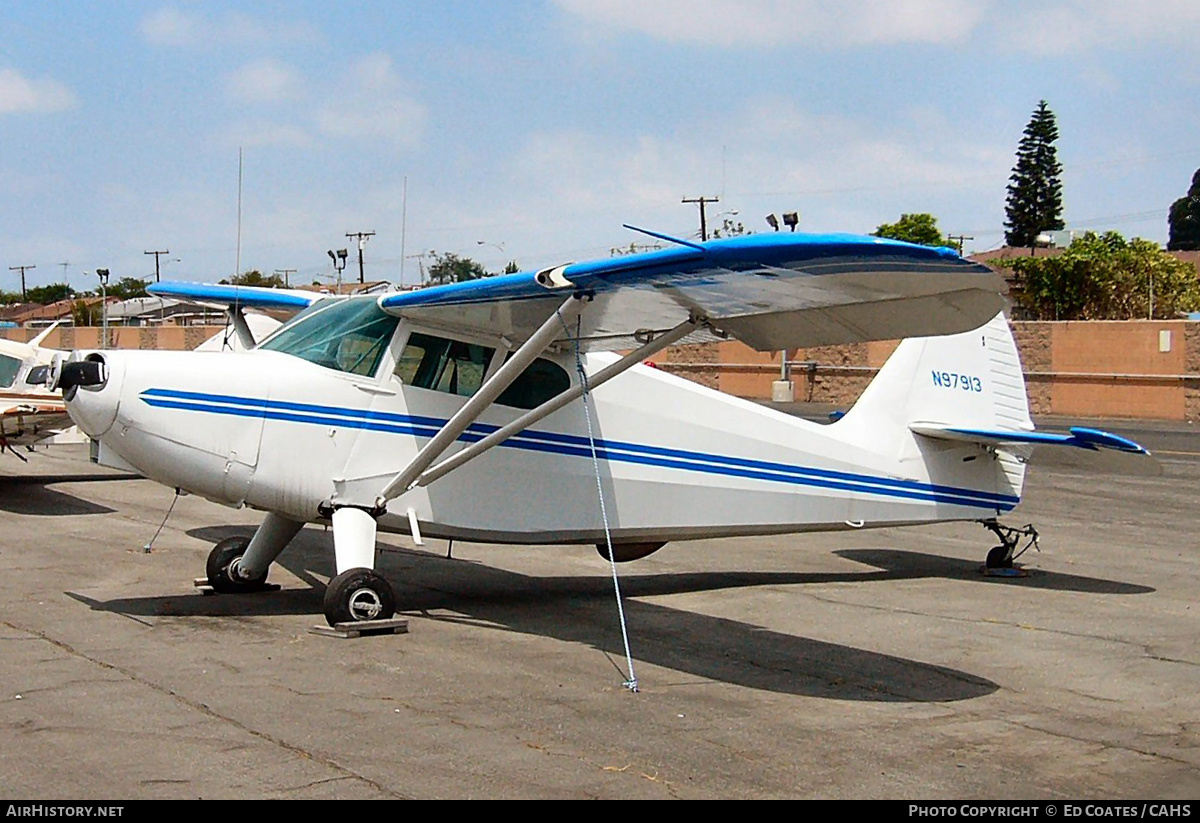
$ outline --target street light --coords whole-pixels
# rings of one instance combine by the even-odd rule
[[[340,296],[342,287],[342,273],[347,264],[348,250],[346,249],[335,250],[328,250],[328,255],[333,262],[334,267],[337,274],[337,292]]]
[[[108,344],[108,329],[106,288],[110,273],[107,268],[95,270],[100,282],[102,301],[102,332],[101,349],[106,349]]]

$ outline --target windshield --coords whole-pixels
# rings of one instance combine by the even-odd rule
[[[373,375],[400,319],[381,311],[373,298],[321,301],[294,318],[262,344],[259,348],[290,354],[323,367],[358,375]]]
[[[12,386],[22,365],[22,360],[5,355],[0,355],[0,387],[8,388]]]

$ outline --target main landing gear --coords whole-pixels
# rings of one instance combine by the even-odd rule
[[[978,521],[986,528],[993,532],[1000,541],[1000,545],[993,547],[987,554],[984,568],[986,574],[1003,574],[1015,569],[1014,560],[1032,547],[1037,549],[1038,533],[1032,524],[1019,528],[1004,526],[995,519]],[[1022,538],[1027,538],[1028,542],[1018,550]]]
[[[394,616],[396,603],[394,593],[388,581],[374,570],[376,525],[373,513],[360,508],[342,507],[332,511],[337,575],[329,582],[324,596],[323,611],[329,625],[386,621]],[[277,589],[275,585],[266,582],[269,567],[304,525],[271,512],[252,537],[237,536],[222,540],[212,550],[206,563],[207,583],[215,593],[234,594]]]

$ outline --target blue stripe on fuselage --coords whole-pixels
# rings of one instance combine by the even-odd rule
[[[597,457],[604,460],[815,487],[1005,511],[1014,508],[1020,497],[978,490],[858,474],[610,440],[597,439],[596,444]],[[430,438],[448,421],[441,418],[313,404],[152,388],[141,393],[140,399],[154,407],[318,425],[330,425]],[[524,430],[501,443],[503,447],[590,458],[591,444],[587,437],[552,432]],[[457,439],[464,442],[477,442],[500,427],[476,422]]]

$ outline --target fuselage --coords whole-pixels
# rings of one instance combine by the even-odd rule
[[[649,367],[638,366],[426,486],[416,486],[390,501],[378,525],[386,530],[408,531],[410,510],[427,536],[519,543],[604,542],[605,515],[613,540],[626,542],[839,529],[993,517],[1014,507],[1020,494],[1003,466],[993,460],[964,459],[974,447],[928,445],[907,431],[884,432],[817,424],[708,389]],[[72,388],[66,400],[71,416],[99,445],[100,459],[227,505],[246,505],[301,521],[317,521],[340,486],[384,487],[505,359],[503,340],[457,340],[441,330],[416,328],[404,319],[373,328],[374,347],[350,334],[323,350],[290,325],[257,350],[223,354],[140,351],[103,352],[108,377],[102,385]],[[519,384],[486,409],[446,455],[480,438],[578,380],[577,361],[591,374],[613,359],[607,354],[577,355],[570,350],[545,353]]]

